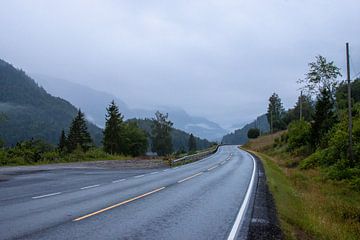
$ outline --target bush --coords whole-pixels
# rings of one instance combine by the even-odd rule
[[[297,149],[307,147],[305,148],[310,148],[311,129],[311,125],[307,122],[302,120],[300,121],[295,121],[291,123],[290,124],[288,128],[288,135],[287,133],[288,139],[287,138],[288,145],[288,151],[293,152]],[[308,152],[306,149],[306,151],[302,150],[301,152]]]
[[[247,134],[248,138],[253,139],[254,139],[258,137],[259,137],[260,133],[260,130],[257,128],[252,128],[250,129],[249,129]]]

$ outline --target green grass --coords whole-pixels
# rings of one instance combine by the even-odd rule
[[[32,165],[37,165],[57,163],[82,162],[86,161],[109,160],[125,160],[134,158],[130,156],[118,155],[113,155],[106,153],[100,148],[92,148],[85,153],[82,151],[76,150],[72,153],[68,154],[61,154],[55,150],[42,153],[35,162],[32,158],[28,157],[34,155],[30,152],[31,153],[25,152],[18,152],[16,155],[12,154],[6,154],[6,150],[0,150],[0,166],[9,166]]]
[[[295,168],[288,168],[282,163],[286,162],[286,157],[283,153],[280,160],[276,155],[272,156],[263,153],[255,152],[263,161],[269,187],[273,195],[277,207],[279,220],[286,239],[350,239],[359,239],[360,233],[360,193],[352,190],[348,184],[344,182],[340,182],[330,181],[324,178],[319,170],[302,170]]]

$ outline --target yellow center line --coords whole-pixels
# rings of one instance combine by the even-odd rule
[[[72,221],[79,221],[85,219],[103,212],[107,211],[125,204],[136,200],[152,194],[162,190],[166,188],[165,187],[161,187],[161,188],[156,189],[152,191],[146,193],[130,199],[124,201],[108,207],[102,209],[97,211],[83,216],[75,219]]]
[[[193,178],[202,174],[204,172],[200,172],[196,174],[195,174],[184,179],[178,181],[178,183],[181,183],[188,180]]]

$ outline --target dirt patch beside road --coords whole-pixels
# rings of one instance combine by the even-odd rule
[[[169,167],[163,160],[159,159],[130,159],[128,160],[104,160],[84,162],[64,163],[49,164],[32,166],[24,166],[4,167],[0,167],[0,181],[5,181],[11,176],[15,175],[30,174],[35,173],[40,171],[44,171],[62,169],[124,169],[144,169],[161,168],[165,168]]]

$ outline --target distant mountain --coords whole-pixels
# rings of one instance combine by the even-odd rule
[[[183,150],[188,151],[188,142],[190,135],[190,134],[178,129],[173,128],[171,132],[172,138],[173,147],[175,151]],[[144,130],[147,134],[149,136],[151,136],[151,130],[152,122],[154,122],[150,119],[129,119],[128,121],[136,122],[138,126]],[[195,137],[196,143],[198,149],[202,149],[209,148],[213,143],[205,139],[200,139],[199,137]]]
[[[15,144],[19,141],[31,139],[42,139],[53,144],[57,144],[62,129],[67,130],[73,118],[77,114],[77,109],[67,101],[61,98],[52,96],[46,92],[43,88],[38,86],[33,79],[26,75],[24,71],[15,68],[7,62],[0,60],[0,112],[5,113],[6,119],[0,123],[0,138],[4,140],[6,145],[10,146]],[[92,137],[95,141],[99,145],[102,137],[102,130],[93,124],[89,123],[88,127]]]
[[[257,119],[241,128],[241,129],[236,130],[232,133],[225,135],[222,140],[222,143],[227,144],[235,144],[239,145],[244,144],[248,141],[247,133],[250,128],[259,128],[262,133],[266,133],[269,132],[270,128],[267,118],[266,114],[260,115]]]
[[[169,119],[174,123],[174,127],[201,137],[212,140],[221,138],[227,131],[214,122],[202,117],[195,117],[190,115],[182,109],[178,108],[162,107],[150,110],[129,108],[122,100],[108,93],[100,91],[78,84],[70,82],[66,80],[54,78],[37,74],[33,74],[34,79],[42,86],[53,95],[61,97],[68,100],[76,106],[84,110],[87,114],[88,119],[95,123],[97,125],[103,127],[104,125],[106,108],[113,98],[119,106],[120,110],[124,115],[126,119],[137,118],[150,118],[154,117],[154,113],[158,110],[169,114]]]

